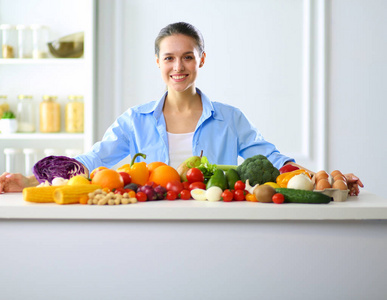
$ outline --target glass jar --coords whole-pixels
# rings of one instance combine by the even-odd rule
[[[1,26],[0,24],[0,28],[2,32],[2,58],[6,58],[7,59],[11,58],[15,58],[16,56],[17,41],[16,26],[8,24],[2,24]]]
[[[25,25],[17,25],[16,28],[17,32],[18,46],[18,58],[32,58],[32,31],[30,27]]]
[[[32,33],[33,46],[32,57],[35,59],[47,58],[48,56],[49,28],[49,27],[42,25],[31,25]]]
[[[17,112],[16,116],[18,123],[18,131],[21,132],[35,132],[35,111],[34,107],[33,98],[31,95],[19,95],[18,97]]]
[[[47,133],[59,132],[60,130],[61,119],[60,118],[60,104],[56,100],[57,96],[44,95],[43,100],[40,104],[40,132]]]
[[[7,96],[5,95],[0,95],[0,120],[2,117],[4,112],[8,111],[10,109],[9,105],[7,101]]]
[[[68,98],[68,103],[66,104],[65,111],[65,128],[66,132],[73,133],[80,133],[84,131],[84,109],[83,96],[71,95]]]

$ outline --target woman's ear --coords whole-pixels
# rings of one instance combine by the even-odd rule
[[[156,59],[156,63],[158,67],[159,69],[160,67],[159,58],[158,58],[157,54],[155,55]]]
[[[203,51],[200,61],[199,67],[202,67],[204,64],[206,57],[206,53]]]

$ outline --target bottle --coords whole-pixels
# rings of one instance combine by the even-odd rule
[[[17,106],[17,111],[18,131],[21,132],[35,132],[35,111],[34,107],[33,98],[31,95],[19,95],[18,98],[19,100]]]
[[[32,58],[32,31],[30,27],[25,25],[17,25],[16,28],[17,32],[18,48],[18,58]]]
[[[40,104],[40,132],[47,133],[52,133],[60,131],[60,126],[61,122],[60,117],[60,104],[56,100],[57,96],[44,95],[43,100]]]
[[[20,163],[20,159],[18,159],[18,156],[21,152],[21,150],[16,148],[4,148],[3,153],[4,151],[5,159],[5,172],[14,173],[20,172],[19,171],[19,167],[17,163],[19,161]]]
[[[36,59],[47,58],[48,56],[49,28],[49,27],[42,25],[32,25],[31,24],[33,45],[32,58]]]
[[[17,57],[16,56],[17,39],[16,34],[16,26],[8,24],[2,24],[1,26],[0,24],[0,28],[2,32],[2,58],[8,59]]]
[[[33,167],[37,160],[37,150],[32,148],[24,148],[23,151],[25,159],[25,176],[29,176],[33,175],[32,170]]]
[[[65,128],[66,132],[73,133],[80,133],[84,131],[84,109],[83,96],[71,95],[68,98],[68,103],[66,104],[65,111]]]
[[[9,105],[7,101],[7,96],[5,95],[0,95],[0,120],[2,117],[4,112],[8,111],[10,109]]]

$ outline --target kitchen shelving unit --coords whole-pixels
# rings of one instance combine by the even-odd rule
[[[65,155],[65,149],[77,149],[83,151],[89,148],[94,142],[94,128],[93,121],[95,102],[95,46],[96,34],[95,30],[96,0],[56,0],[54,6],[51,0],[17,0],[13,1],[0,1],[0,24],[41,24],[49,26],[51,31],[50,41],[66,35],[83,31],[85,36],[84,47],[84,54],[81,58],[63,59],[58,58],[34,59],[5,59],[0,57],[0,94],[8,96],[8,102],[12,110],[16,113],[17,97],[20,93],[32,95],[35,106],[36,132],[32,133],[20,133],[8,134],[0,133],[0,174],[5,171],[5,161],[4,148],[14,148],[18,149],[33,148],[38,151],[38,159],[44,157],[44,149],[56,149],[61,154]],[[61,106],[61,133],[39,133],[39,105],[43,95],[57,95]],[[64,108],[68,95],[84,95],[84,133],[65,133],[64,128]],[[21,153],[17,159],[15,171],[24,173],[24,158]]]

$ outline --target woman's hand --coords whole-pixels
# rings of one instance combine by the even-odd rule
[[[28,177],[27,177],[19,173],[12,173],[4,172],[0,177],[0,193],[15,192],[22,192],[23,188],[31,186],[36,186],[38,183],[35,177],[34,176]]]
[[[359,178],[352,173],[348,173],[350,174],[344,174],[347,180],[347,185],[349,190],[349,194],[352,196],[357,196],[359,193],[359,187],[364,187],[363,183],[361,182]]]

